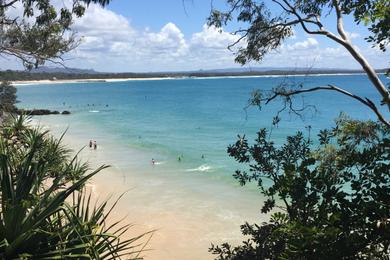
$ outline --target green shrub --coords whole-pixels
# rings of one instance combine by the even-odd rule
[[[234,176],[243,186],[249,182],[256,182],[260,191],[266,199],[260,212],[270,214],[269,223],[255,224],[251,225],[247,223],[241,226],[242,233],[251,237],[241,245],[235,247],[228,244],[213,246],[209,250],[220,259],[390,259],[390,148],[389,129],[375,122],[364,122],[342,117],[337,120],[335,129],[321,131],[318,137],[318,143],[314,149],[311,141],[301,133],[288,137],[285,144],[278,148],[269,138],[266,129],[260,130],[254,144],[250,145],[244,136],[228,148],[229,154],[239,162],[247,165],[247,170],[237,171]]]
[[[122,239],[123,235],[130,226],[118,222],[106,224],[112,208],[108,208],[106,201],[99,205],[92,205],[90,194],[84,189],[85,182],[107,166],[102,166],[92,172],[87,165],[78,161],[77,157],[70,157],[71,151],[62,145],[61,140],[57,140],[51,136],[49,132],[27,126],[24,117],[14,117],[1,128],[0,142],[0,259],[58,259],[62,258],[93,259],[118,259],[123,255],[128,259],[140,259],[145,234],[129,239]]]

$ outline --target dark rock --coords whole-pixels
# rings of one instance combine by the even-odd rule
[[[58,111],[53,111],[46,109],[35,109],[31,110],[25,109],[18,109],[16,113],[20,115],[22,114],[34,116],[47,115],[52,115],[50,114],[57,115],[61,113]],[[71,113],[68,111],[63,111],[62,114],[66,115]]]

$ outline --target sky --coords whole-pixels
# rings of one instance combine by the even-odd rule
[[[236,41],[239,36],[231,33],[240,26],[234,22],[221,32],[217,28],[206,26],[206,20],[212,7],[225,9],[225,0],[146,0],[140,1],[118,0],[112,0],[110,4],[104,8],[98,5],[91,4],[82,18],[76,20],[72,27],[82,41],[77,49],[65,55],[65,65],[73,68],[92,69],[102,72],[148,72],[198,70],[240,67],[234,60],[234,53],[228,50],[227,46]],[[279,49],[269,54],[260,62],[254,62],[244,67],[294,67],[337,68],[345,68],[358,69],[359,65],[343,47],[322,36],[307,35],[300,27],[294,27],[294,36],[284,42]],[[349,33],[353,43],[376,69],[389,67],[390,51],[384,53],[377,48],[373,47],[363,39],[369,34],[367,28],[361,25],[356,25],[350,17],[345,18],[345,28]],[[0,69],[22,69],[21,64],[10,57],[0,57]],[[335,32],[335,20],[333,15],[329,15],[322,21],[329,30]],[[52,0],[60,5],[71,0]],[[271,5],[272,12],[276,7]]]

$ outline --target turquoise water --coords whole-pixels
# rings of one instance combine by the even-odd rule
[[[134,148],[148,152],[152,158],[187,172],[207,171],[230,176],[236,166],[235,162],[226,155],[226,147],[235,141],[237,134],[245,134],[251,138],[261,126],[269,128],[276,110],[281,107],[281,103],[275,102],[265,107],[260,111],[255,108],[244,109],[251,92],[256,89],[266,90],[283,83],[303,83],[307,86],[333,84],[373,100],[378,100],[378,96],[365,75],[340,75],[339,76],[281,77],[189,79],[155,80],[97,83],[81,83],[23,86],[18,87],[19,106],[27,108],[46,108],[54,110],[71,110],[70,121],[73,128],[77,127],[91,132],[91,139],[96,136],[92,133],[98,128],[100,141],[110,140],[121,146]],[[312,125],[312,135],[320,129],[332,126],[335,118],[343,111],[356,118],[372,118],[372,114],[357,102],[333,92],[319,92],[305,95],[305,99],[297,98],[296,104],[316,105],[316,112],[312,109],[305,112],[303,120],[296,116],[286,113],[282,114],[283,120],[277,129],[273,130],[273,137],[277,143],[282,143],[285,136],[298,130],[305,131],[305,126]],[[181,155],[181,162],[176,160]]]
[[[331,84],[342,86],[351,91],[376,101],[380,99],[365,76],[322,76],[286,78],[280,77],[155,80],[96,83],[84,83],[18,86],[19,107],[28,108],[46,108],[60,111],[69,110],[73,113],[69,116],[55,115],[34,118],[39,122],[49,127],[57,136],[69,127],[66,141],[74,148],[80,148],[88,144],[90,139],[98,141],[98,150],[83,149],[82,158],[91,162],[94,167],[98,164],[109,164],[113,167],[97,175],[93,181],[97,195],[116,194],[129,190],[116,207],[125,215],[130,215],[129,223],[136,223],[142,232],[158,229],[150,245],[154,250],[147,253],[147,259],[170,259],[193,260],[214,258],[207,251],[211,243],[218,244],[225,242],[236,244],[242,241],[239,226],[246,221],[250,223],[261,223],[269,217],[259,213],[263,198],[254,185],[241,188],[231,175],[239,166],[226,153],[227,146],[235,141],[237,134],[246,134],[251,141],[260,127],[271,127],[272,118],[281,104],[273,103],[260,111],[254,108],[243,111],[251,92],[256,89],[266,90],[285,82],[304,83],[308,86]],[[301,130],[308,134],[305,126],[312,125],[312,136],[320,129],[332,126],[334,118],[342,111],[361,119],[372,118],[372,114],[358,103],[332,92],[322,92],[305,96],[304,103],[317,105],[317,113],[307,112],[303,120],[286,112],[278,128],[273,130],[272,137],[279,145],[283,143],[285,136]],[[303,99],[297,98],[297,104],[301,104]],[[153,157],[157,165],[150,164]],[[176,160],[181,155],[181,161]]]

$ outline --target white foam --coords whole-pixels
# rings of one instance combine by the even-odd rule
[[[201,165],[199,167],[191,169],[188,169],[185,171],[190,172],[206,172],[210,170],[211,168],[211,167],[205,164]]]
[[[155,160],[154,165],[161,165],[167,163],[164,161],[156,161]]]
[[[91,110],[88,112],[93,113],[99,113],[101,111],[95,110]]]

